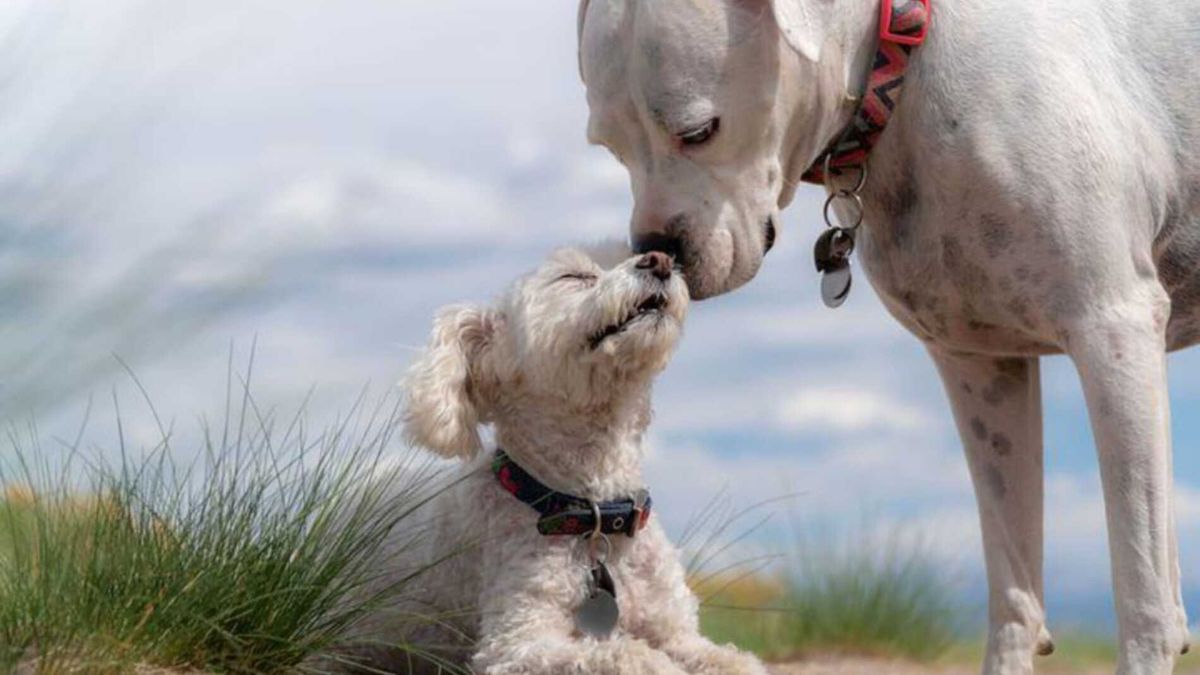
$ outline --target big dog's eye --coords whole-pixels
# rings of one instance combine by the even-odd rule
[[[704,144],[710,140],[717,132],[720,126],[720,118],[714,117],[698,127],[686,131],[678,135],[680,140],[684,145],[693,146]]]

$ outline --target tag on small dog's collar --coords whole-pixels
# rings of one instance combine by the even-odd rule
[[[602,639],[609,637],[616,628],[619,620],[619,609],[616,599],[615,584],[606,566],[599,561],[593,568],[589,577],[587,596],[575,612],[576,625],[580,632],[591,637]]]
[[[582,634],[599,639],[604,639],[609,637],[617,626],[619,615],[619,609],[615,598],[610,594],[602,589],[596,589],[577,609],[575,614],[576,624]]]

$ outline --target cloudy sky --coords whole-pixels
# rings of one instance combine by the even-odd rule
[[[254,381],[258,399],[288,410],[315,386],[311,409],[317,418],[347,409],[365,384],[386,391],[425,340],[433,310],[447,302],[487,299],[556,244],[624,234],[630,205],[627,179],[619,165],[584,141],[585,102],[575,62],[575,4],[567,1],[401,0],[5,0],[0,8],[0,417],[12,425],[36,420],[43,438],[72,437],[90,397],[96,402],[88,432],[90,445],[112,447],[112,391],[122,400],[128,435],[149,439],[153,428],[116,356],[137,372],[162,416],[183,429],[221,408],[230,349],[241,364],[257,339]],[[821,308],[807,251],[819,228],[820,193],[804,190],[786,214],[780,242],[755,283],[733,295],[695,305],[682,349],[658,388],[649,479],[666,523],[675,532],[719,490],[743,504],[793,492],[776,517],[837,534],[870,525],[919,533],[976,590],[982,564],[969,481],[939,383],[919,344],[889,319],[864,283],[836,313]],[[1079,388],[1069,362],[1050,358],[1044,366],[1047,446],[1047,582],[1052,620],[1108,622],[1107,557],[1096,461]],[[1200,418],[1200,351],[1172,357],[1180,530],[1192,614],[1200,615]],[[786,540],[763,533],[747,551],[784,547]]]

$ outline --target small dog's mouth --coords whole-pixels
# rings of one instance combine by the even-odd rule
[[[652,315],[660,316],[669,303],[668,297],[662,293],[656,293],[642,301],[634,310],[620,321],[597,331],[590,336],[589,343],[591,349],[595,349],[605,340],[610,337],[621,333],[633,323],[641,318]]]

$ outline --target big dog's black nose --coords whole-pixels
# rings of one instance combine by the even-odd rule
[[[664,253],[657,251],[652,251],[643,255],[636,264],[637,269],[647,270],[657,278],[664,281],[670,278],[672,271],[673,260]]]
[[[634,236],[632,243],[635,253],[660,252],[678,260],[680,252],[680,240],[675,236],[657,232]]]

